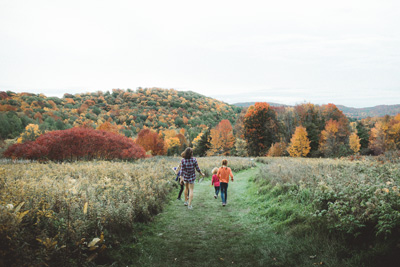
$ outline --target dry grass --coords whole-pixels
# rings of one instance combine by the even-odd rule
[[[168,194],[175,184],[171,167],[179,165],[179,158],[168,158],[162,157],[138,161],[133,163],[99,161],[99,162],[54,163],[42,164],[38,163],[6,164],[0,165],[0,265],[13,265],[18,266],[27,264],[36,265],[54,264],[73,265],[90,265],[94,260],[101,261],[105,248],[118,246],[122,235],[135,239],[135,223],[149,221],[161,210]],[[199,166],[209,175],[212,168],[219,165],[222,158],[199,158]],[[229,158],[231,168],[239,170],[249,167],[251,163],[249,159]]]

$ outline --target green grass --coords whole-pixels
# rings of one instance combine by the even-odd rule
[[[259,189],[251,180],[259,172],[257,167],[235,174],[235,181],[229,183],[228,194],[228,203],[227,207],[222,207],[220,198],[213,199],[214,191],[208,179],[195,185],[193,205],[194,209],[189,211],[184,205],[182,201],[176,200],[177,192],[170,196],[170,201],[162,212],[150,223],[141,227],[136,234],[138,238],[137,242],[126,243],[111,251],[112,256],[116,266],[288,266],[313,266],[322,263],[326,266],[359,266],[360,259],[355,258],[341,245],[341,241],[328,235],[320,235],[317,229],[311,229],[302,222],[304,214],[300,204],[294,204],[287,201],[274,194],[266,195],[256,194]]]

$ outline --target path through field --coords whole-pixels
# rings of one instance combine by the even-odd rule
[[[288,246],[288,241],[285,236],[275,234],[265,223],[265,219],[257,217],[256,213],[252,212],[252,208],[257,204],[254,185],[248,180],[257,173],[258,168],[253,168],[236,174],[234,182],[229,182],[228,195],[228,203],[226,207],[222,207],[220,196],[214,200],[214,188],[210,186],[211,182],[207,180],[195,184],[193,210],[188,210],[182,201],[176,199],[177,192],[161,214],[140,233],[138,242],[129,248],[125,248],[124,261],[131,266],[279,266],[288,262],[298,262],[300,252],[308,259],[308,254],[304,254],[301,247]],[[308,260],[308,264],[314,264]]]

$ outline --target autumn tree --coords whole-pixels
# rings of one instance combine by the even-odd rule
[[[400,114],[398,114],[391,120],[390,124],[389,131],[388,130],[389,137],[391,141],[394,145],[394,146],[398,151],[400,148]]]
[[[193,141],[193,151],[194,155],[201,156],[201,157],[206,156],[208,150],[210,149],[211,145],[211,139],[210,134],[211,136],[210,130],[209,128],[205,128]]]
[[[244,119],[247,112],[247,109],[245,108],[243,108],[236,121],[234,125],[234,134],[236,138],[244,139]]]
[[[287,144],[284,142],[283,141],[276,143],[272,144],[269,150],[268,151],[267,156],[270,157],[279,157],[284,156],[285,152],[287,149]]]
[[[103,123],[102,123],[95,129],[100,130],[116,133],[118,134],[119,132],[119,128],[118,126],[107,121]]]
[[[150,152],[153,156],[158,155],[165,155],[166,151],[165,150],[165,145],[164,140],[161,135],[147,128],[148,129],[143,129],[139,132],[135,142],[140,145],[144,148],[146,152]]]
[[[229,155],[231,150],[234,145],[235,141],[235,138],[233,134],[233,129],[231,123],[227,120],[223,120],[213,129],[211,129],[210,138],[211,136],[211,147],[207,154],[210,155]]]
[[[324,107],[321,108],[313,104],[309,103],[306,103],[295,106],[295,111],[296,123],[295,121],[296,126],[301,126],[305,127],[310,141],[310,148],[311,146],[310,154],[316,154],[318,150],[319,146],[320,136],[321,132],[324,128],[325,124],[324,120],[330,120],[324,117],[323,118],[323,113]],[[331,110],[337,110],[332,106],[328,106],[330,107],[326,107],[326,111],[324,114],[328,115],[328,114],[332,113]]]
[[[33,141],[37,139],[43,132],[39,129],[39,125],[35,124],[28,124],[25,128],[24,132],[23,132],[17,140],[18,143],[23,143],[27,141]]]
[[[359,135],[358,137],[357,132],[354,132],[350,135],[349,140],[349,145],[351,150],[356,154],[359,152],[361,147]]]
[[[278,123],[276,117],[276,112],[270,108],[269,104],[262,102],[258,102],[253,106],[249,107],[245,116],[244,123],[244,130],[245,128],[244,138],[246,141],[249,155],[254,156],[261,156],[266,154],[272,143],[276,142],[277,138],[278,130]]]
[[[369,148],[373,151],[375,155],[378,155],[383,153],[387,151],[388,149],[389,140],[388,135],[389,126],[387,122],[382,121],[378,121],[372,129],[371,128],[369,143]]]
[[[325,129],[321,132],[320,149],[322,151],[324,155],[328,157],[333,156],[337,156],[339,152],[339,144],[340,146],[337,136],[337,134],[339,130],[339,124],[336,120],[330,119],[326,124]]]
[[[343,113],[342,111],[338,109],[336,105],[332,104],[328,104],[326,105],[322,105],[321,110],[322,108],[323,119],[327,122],[331,120],[336,121],[337,123],[337,129],[336,138],[339,143],[343,145],[348,142],[348,138],[350,134],[350,131],[349,122],[347,118]]]
[[[310,144],[310,140],[308,139],[308,135],[305,127],[299,126],[297,126],[295,131],[288,146],[287,150],[291,157],[304,157],[308,155],[311,149]]]

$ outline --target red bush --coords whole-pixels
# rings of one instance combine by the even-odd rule
[[[58,161],[86,159],[86,160],[97,159],[137,159],[146,157],[145,150],[131,139],[115,133],[89,128],[74,128],[66,130],[53,131],[42,135],[34,141],[21,144],[15,144],[8,148],[4,153],[4,157],[13,158],[39,160],[54,160]]]

